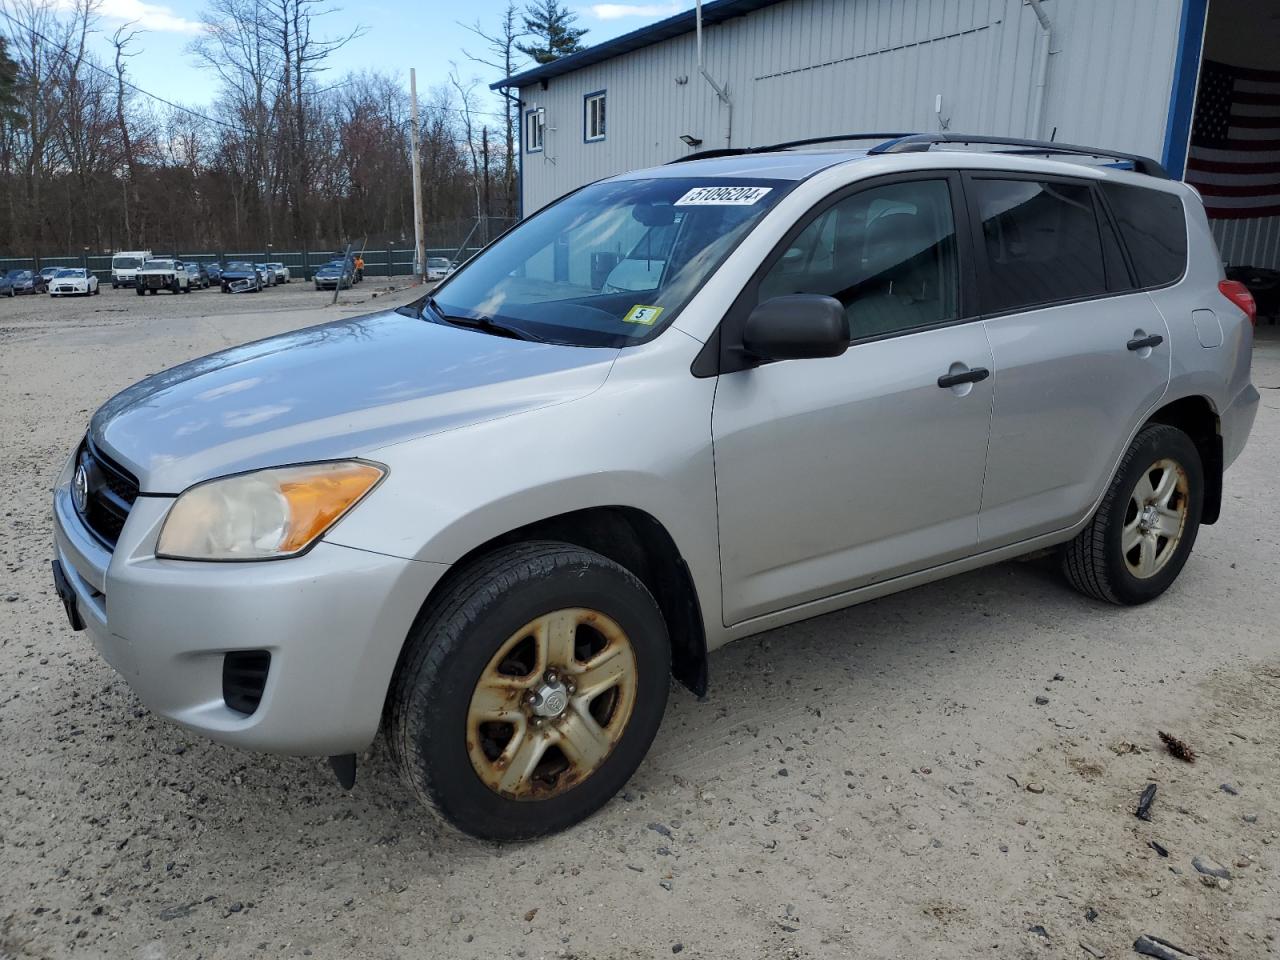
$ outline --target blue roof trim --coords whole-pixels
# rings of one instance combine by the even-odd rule
[[[518,88],[566,74],[663,41],[695,31],[696,27],[696,11],[689,10],[573,54],[509,77],[490,85],[490,89]],[[778,3],[784,0],[710,0],[703,5],[703,26],[713,25]]]

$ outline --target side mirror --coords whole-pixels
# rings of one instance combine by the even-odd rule
[[[765,360],[780,360],[835,357],[846,352],[851,338],[848,320],[840,302],[832,297],[808,294],[778,296],[756,306],[747,318],[743,338],[744,348],[754,357]]]

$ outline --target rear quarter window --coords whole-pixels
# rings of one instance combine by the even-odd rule
[[[1103,190],[1114,215],[1134,266],[1139,284],[1144,287],[1159,286],[1175,282],[1184,274],[1187,255],[1187,230],[1182,199],[1174,194],[1133,186],[1117,184],[1103,184]]]

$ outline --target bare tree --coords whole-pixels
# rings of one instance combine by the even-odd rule
[[[470,78],[464,83],[459,76],[457,64],[450,62],[449,82],[458,94],[464,125],[464,143],[469,153],[475,198],[475,215],[478,221],[483,216],[480,159],[476,148],[475,133],[472,116],[476,109],[475,98],[475,88],[478,82],[476,78]]]
[[[508,0],[495,32],[487,32],[478,21],[471,25],[459,24],[485,42],[483,55],[474,55],[463,49],[464,55],[474,62],[494,69],[504,78],[513,76],[521,66],[521,53],[518,44],[527,34],[521,27],[521,19],[515,0]],[[518,92],[505,88],[500,91],[504,104],[504,140],[505,149],[503,171],[505,214],[509,217],[516,216],[517,132],[519,128],[520,106]]]
[[[139,35],[145,31],[131,29],[137,21],[130,21],[116,30],[112,37],[114,52],[114,67],[116,78],[116,119],[120,133],[127,175],[123,195],[123,209],[125,246],[133,248],[133,231],[130,210],[137,207],[138,166],[126,111],[125,61],[139,53],[128,49]],[[139,221],[140,235],[145,235],[145,222]]]

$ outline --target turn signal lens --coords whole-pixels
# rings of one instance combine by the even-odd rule
[[[156,555],[166,558],[196,560],[253,560],[292,556],[304,551],[376,486],[386,472],[384,467],[361,461],[340,461],[271,469],[219,479],[194,486],[179,496],[166,519],[159,538]]]

